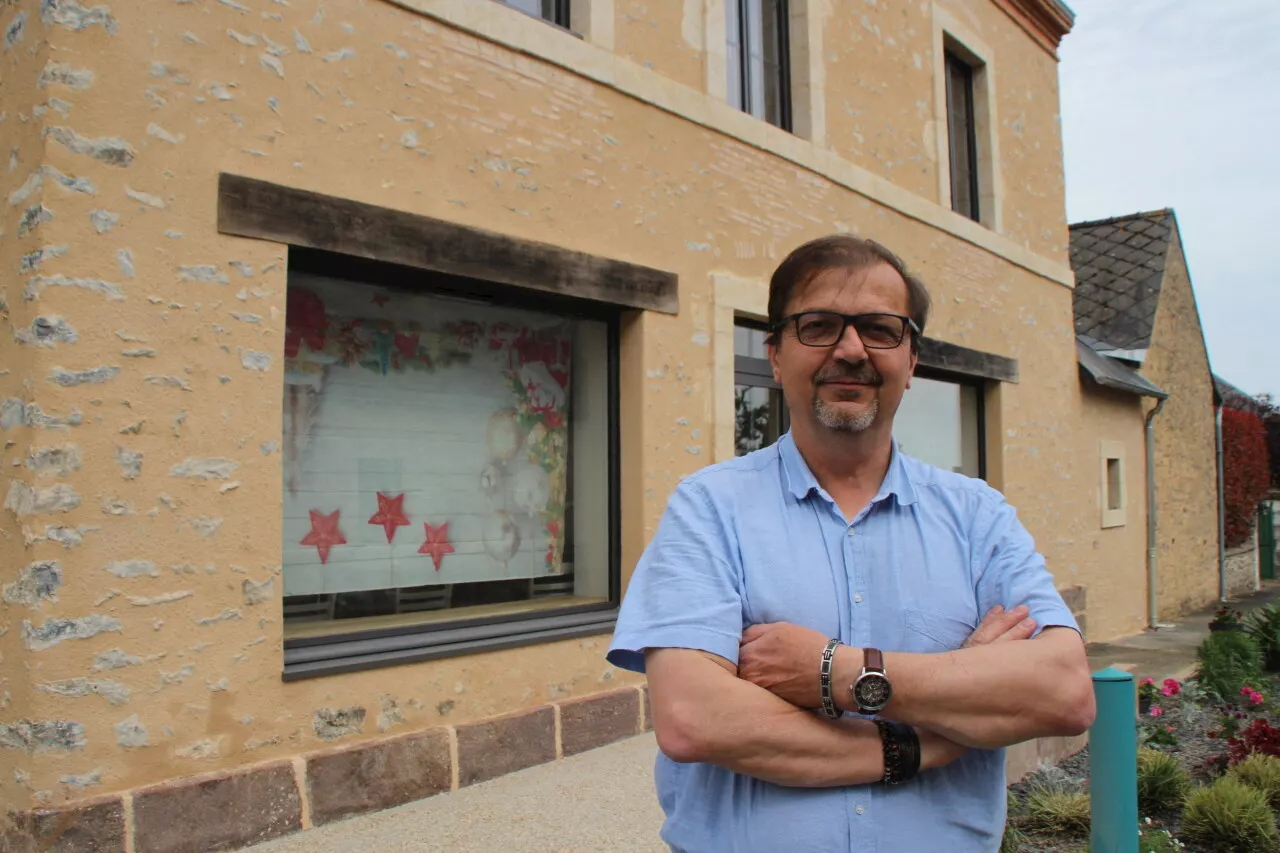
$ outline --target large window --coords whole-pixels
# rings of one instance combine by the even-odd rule
[[[291,269],[287,299],[283,428],[283,579],[286,640],[296,642],[354,632],[419,632],[490,624],[481,634],[494,637],[493,623],[512,623],[557,611],[575,612],[616,605],[613,445],[614,322],[606,317],[556,312],[500,300],[477,301],[440,291],[392,289],[375,282]],[[441,277],[420,273],[419,284]]]
[[[963,384],[941,378],[917,373],[912,379],[911,388],[905,392],[894,421],[894,435],[902,452],[945,470],[980,478],[985,476],[983,397],[981,384]]]
[[[765,342],[768,333],[754,324],[739,323],[734,330],[735,354],[735,454],[740,456],[769,445],[776,441],[788,428],[787,412],[781,388],[774,380]]]
[[[980,192],[975,104],[975,68],[955,51],[948,48],[945,53],[946,94],[951,192],[951,206],[954,211],[976,221],[980,220]]]
[[[563,27],[568,28],[570,24],[569,0],[497,0],[504,4],[534,17],[540,18]]]
[[[792,130],[788,0],[725,0],[728,68],[728,97],[731,105],[788,131]]]

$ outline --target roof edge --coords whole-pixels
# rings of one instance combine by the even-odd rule
[[[1056,58],[1056,53],[1063,37],[1071,31],[1075,22],[1075,13],[1061,0],[994,0],[995,4],[1007,14],[1044,49]]]
[[[1175,216],[1174,209],[1170,207],[1166,208],[1114,216],[1106,218],[1069,223],[1069,229],[1088,227],[1150,217],[1160,215]]]

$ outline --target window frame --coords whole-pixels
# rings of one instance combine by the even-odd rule
[[[781,392],[782,386],[773,379],[772,366],[767,358],[740,355],[734,352],[734,388],[740,385],[751,387],[758,387]],[[744,317],[734,317],[734,328],[743,328],[768,333],[767,323]],[[784,402],[781,410],[780,437],[790,429],[789,411]],[[736,423],[734,437],[735,454],[737,445]]]
[[[950,204],[951,210],[976,222],[982,223],[981,177],[978,151],[979,141],[976,123],[977,113],[975,106],[976,94],[976,78],[980,69],[949,44],[944,49],[944,68],[947,115],[947,134],[951,192]],[[958,180],[956,141],[957,131],[952,108],[955,98],[953,70],[960,70],[963,77],[963,104],[967,153],[964,165],[967,170],[967,186],[970,202],[970,210],[961,210],[956,191]]]
[[[338,255],[327,251],[291,249],[288,273],[301,272],[319,273],[330,279],[387,290],[466,299],[476,303],[534,310],[567,318],[603,322],[607,331],[607,455],[608,545],[607,552],[608,600],[533,611],[364,629],[338,630],[323,635],[284,638],[284,681],[323,675],[456,656],[604,633],[613,630],[621,603],[621,534],[619,366],[622,310],[571,297],[535,293],[522,288],[435,272],[399,269],[397,265]],[[575,564],[575,576],[585,568]]]
[[[988,380],[970,375],[929,366],[918,362],[913,377],[947,383],[974,389],[976,394],[976,415],[978,478],[987,482],[989,473],[988,466],[987,406],[988,400]]]
[[[572,0],[550,0],[552,7],[552,18],[540,13],[536,15],[530,13],[513,5],[507,0],[494,0],[499,4],[532,18],[551,24],[567,31],[571,31],[571,6]],[[542,0],[538,0],[541,6]]]
[[[726,45],[728,86],[727,93],[729,103],[737,109],[792,134],[794,119],[792,80],[792,54],[790,28],[791,0],[773,0],[777,19],[775,23],[779,53],[777,79],[779,89],[778,122],[768,119],[764,96],[766,81],[763,37],[764,12],[761,4],[770,0],[725,0]],[[752,6],[760,8],[761,33],[754,32],[750,24],[758,18],[753,13]],[[752,56],[753,36],[760,40],[760,58],[758,67]]]
[[[1120,441],[1102,440],[1099,445],[1100,463],[1099,506],[1101,515],[1099,527],[1106,529],[1125,526],[1127,522],[1128,492],[1126,485],[1126,464],[1124,446]],[[1118,475],[1119,506],[1111,509],[1111,490],[1110,463],[1113,459],[1117,463]]]

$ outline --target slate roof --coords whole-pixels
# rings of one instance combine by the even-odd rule
[[[1263,407],[1249,394],[1216,374],[1212,374],[1215,389],[1223,404],[1226,408],[1249,412],[1260,415],[1264,413]]]
[[[1163,399],[1168,397],[1168,393],[1149,381],[1120,360],[1100,353],[1095,348],[1095,343],[1086,336],[1077,336],[1077,353],[1079,365],[1090,377],[1098,385],[1143,396],[1148,396]]]
[[[1076,276],[1074,295],[1075,331],[1101,342],[1107,349],[1140,350],[1149,347],[1163,276],[1165,259],[1175,224],[1173,210],[1166,209],[1070,225],[1070,261]]]

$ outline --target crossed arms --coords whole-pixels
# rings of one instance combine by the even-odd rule
[[[822,787],[872,783],[884,776],[879,734],[871,722],[851,717],[831,722],[809,710],[819,706],[818,663],[827,638],[815,631],[786,623],[751,626],[744,635],[737,664],[707,652],[673,648],[650,649],[646,655],[654,727],[660,749],[674,761],[711,763],[776,784],[800,787]],[[916,726],[921,742],[921,772],[941,767],[959,758],[967,748],[996,748],[1043,736],[1082,734],[1095,717],[1092,686],[1082,639],[1070,628],[1050,628],[1030,640],[1035,627],[1022,607],[1005,613],[997,608],[988,614],[962,650],[935,654],[885,653],[885,666],[894,687],[893,699],[880,716]],[[841,646],[835,658],[834,685],[849,685],[861,670],[861,650]],[[847,690],[834,690],[838,708],[853,711]]]

